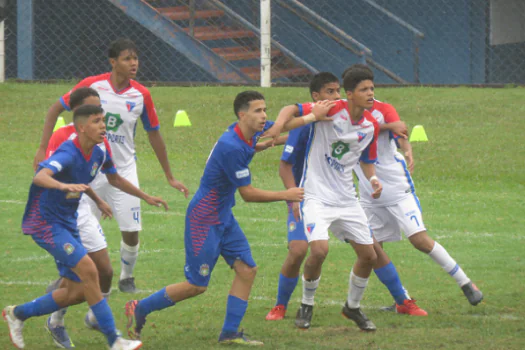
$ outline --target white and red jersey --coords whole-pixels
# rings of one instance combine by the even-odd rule
[[[305,190],[305,199],[313,198],[329,205],[338,206],[347,206],[355,204],[357,200],[354,186],[352,169],[360,161],[375,163],[377,155],[377,138],[379,131],[379,126],[369,112],[365,111],[361,119],[354,124],[350,118],[347,100],[338,100],[333,108],[329,111],[328,115],[333,117],[333,122],[316,122],[312,126],[306,150],[305,163],[301,185]],[[298,104],[301,116],[310,113],[314,103]]]
[[[376,174],[382,184],[383,188],[380,198],[374,200],[372,197],[373,190],[369,182],[364,175],[360,167],[356,166],[354,170],[359,180],[359,187],[360,199],[363,206],[388,206],[396,203],[415,192],[414,185],[406,165],[404,157],[398,152],[398,148],[395,139],[398,137],[389,131],[385,130],[380,133],[378,139],[378,157],[375,166],[376,170]],[[395,122],[400,120],[398,113],[392,105],[374,99],[374,104],[370,111],[372,115],[379,125]]]
[[[61,97],[60,101],[65,108],[70,111],[69,102],[71,92],[80,87],[90,87],[94,89],[99,93],[102,105],[105,112],[105,116],[107,132],[107,138],[110,143],[113,154],[113,159],[118,170],[128,166],[135,162],[135,147],[134,138],[137,121],[140,118],[146,131],[158,130],[160,126],[157,114],[150,93],[147,88],[132,79],[129,86],[119,91],[114,88],[110,79],[112,73],[106,73],[100,75],[88,77],[76,85],[72,90]]]

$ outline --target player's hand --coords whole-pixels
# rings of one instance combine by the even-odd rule
[[[179,181],[175,179],[171,179],[170,181],[169,179],[169,184],[174,188],[178,190],[184,194],[185,198],[188,198],[189,192],[189,191],[184,184]]]
[[[277,140],[281,134],[283,127],[284,126],[277,123],[276,123],[261,135],[261,139],[267,138],[271,139],[267,141],[264,141],[268,143],[268,147],[272,147],[276,144]]]
[[[407,164],[408,171],[409,169],[410,174],[412,174],[414,170],[414,162],[412,152],[411,150],[404,152],[405,159]]]
[[[408,129],[406,125],[403,121],[395,121],[397,122],[388,123],[389,127],[390,127],[390,131],[399,136],[405,139],[408,139]]]
[[[383,190],[382,185],[379,180],[375,179],[371,180],[373,181],[370,181],[372,188],[375,191],[371,194],[374,199],[378,199],[381,196],[382,188]]]
[[[101,217],[104,219],[109,218],[109,219],[113,218],[112,210],[109,204],[103,200],[100,201],[96,203],[98,208],[101,212]]]
[[[69,184],[61,183],[59,188],[57,188],[61,191],[66,192],[82,192],[86,191],[89,187],[88,185],[82,184]]]
[[[151,196],[149,196],[144,199],[149,205],[159,207],[163,206],[165,209],[166,212],[169,208],[168,205],[166,201],[159,197]]]
[[[45,160],[45,152],[46,150],[39,147],[33,161],[33,170],[36,171],[38,167],[39,163]]]
[[[265,150],[273,146],[273,139],[271,140],[267,140],[262,142],[258,142],[255,147],[255,150],[256,152],[260,152]]]
[[[294,217],[296,221],[301,221],[301,215],[300,206],[300,202],[293,202],[292,205],[292,210]]]
[[[301,202],[304,198],[304,188],[292,187],[294,188],[290,188],[285,191],[285,199],[286,201],[295,202]]]
[[[335,101],[324,100],[318,102],[313,106],[312,111],[312,112],[316,118],[316,121],[332,121],[332,118],[327,116],[327,114],[331,108],[335,106]]]

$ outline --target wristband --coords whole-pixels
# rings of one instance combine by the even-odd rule
[[[378,177],[375,175],[374,175],[369,178],[369,182],[373,182],[371,181],[375,180],[379,181]]]
[[[309,113],[309,114],[303,117],[305,124],[305,125],[308,124],[312,123],[316,121],[316,118],[314,114],[313,113]]]

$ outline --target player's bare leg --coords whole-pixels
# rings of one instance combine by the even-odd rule
[[[439,243],[434,241],[427,233],[426,231],[423,231],[410,236],[409,239],[413,246],[417,249],[427,254],[450,275],[454,278],[456,282],[461,289],[471,305],[477,305],[483,300],[483,294],[471,281],[462,269],[443,247]]]
[[[136,288],[133,275],[135,265],[138,258],[139,244],[139,232],[137,231],[130,232],[122,231],[122,237],[120,253],[121,255],[121,271],[119,281],[119,291],[126,293],[136,293]]]
[[[266,320],[280,320],[284,318],[290,297],[296,285],[302,263],[306,256],[308,249],[308,242],[301,240],[293,240],[289,242],[288,249],[288,253],[281,269],[281,274],[279,283],[279,287],[276,305],[272,309],[266,316]],[[291,281],[290,283],[283,283],[282,280]]]

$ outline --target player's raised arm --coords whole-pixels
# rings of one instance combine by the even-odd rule
[[[269,191],[256,188],[250,185],[246,185],[238,188],[240,194],[244,201],[249,202],[265,202],[284,201],[299,202],[303,200],[304,196],[304,189],[295,187],[288,189],[284,191]]]
[[[58,117],[65,109],[60,101],[56,101],[49,109],[46,115],[41,139],[40,144],[34,159],[33,166],[34,170],[38,169],[38,164],[43,161],[46,157],[46,150]]]
[[[150,196],[150,195],[144,192],[135,186],[130,182],[121,176],[117,173],[106,173],[106,176],[110,185],[119,189],[122,191],[139,198],[151,205],[159,207],[162,205],[167,212],[168,209],[168,205],[166,201],[159,197]]]
[[[83,184],[68,184],[60,182],[53,178],[54,171],[48,168],[43,168],[37,173],[33,179],[33,183],[38,186],[44,188],[55,189],[66,192],[83,192],[87,190],[90,186]]]

